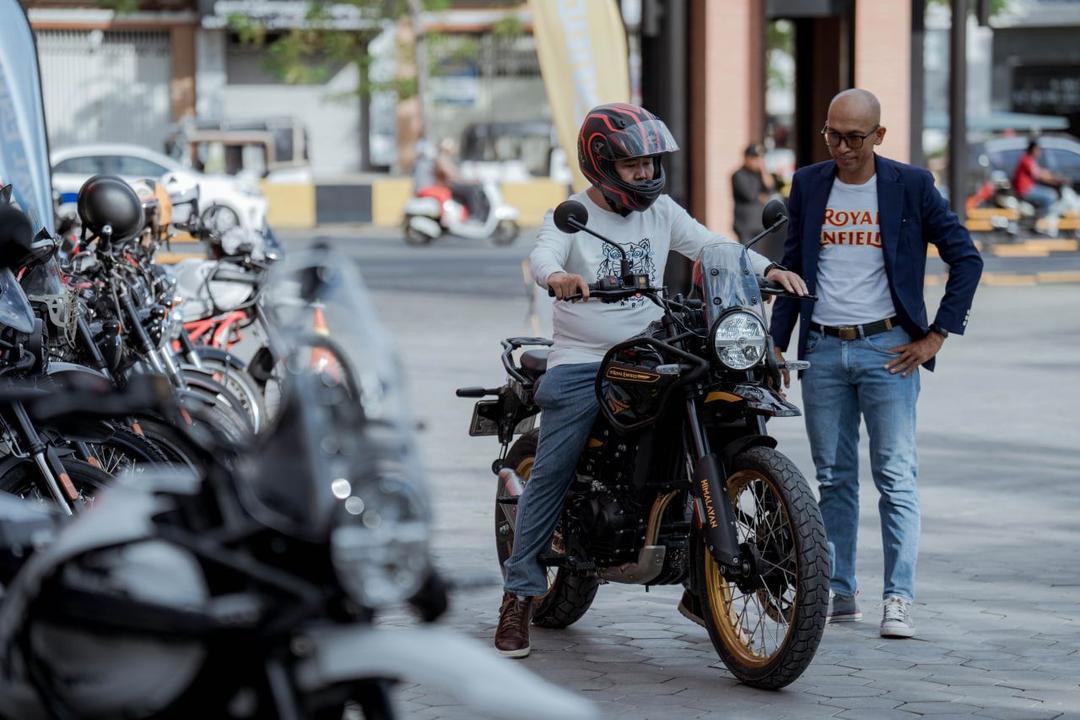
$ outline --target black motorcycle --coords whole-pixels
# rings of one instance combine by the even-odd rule
[[[828,601],[829,562],[823,525],[816,501],[799,469],[779,451],[765,424],[770,417],[797,417],[801,412],[779,392],[781,371],[804,369],[807,363],[778,364],[767,329],[762,294],[785,295],[781,287],[756,280],[746,248],[733,242],[706,246],[698,262],[692,298],[666,296],[663,289],[650,287],[648,275],[635,275],[623,254],[622,273],[590,286],[590,297],[608,303],[644,296],[662,308],[662,317],[644,333],[614,346],[604,357],[595,385],[601,409],[579,461],[551,547],[539,560],[548,568],[549,590],[535,604],[533,623],[548,628],[567,627],[585,615],[601,582],[659,585],[684,583],[697,600],[713,645],[728,669],[742,682],[758,688],[778,689],[796,680],[811,662],[825,626]],[[535,392],[545,373],[548,339],[511,338],[503,342],[507,383],[499,389],[461,388],[459,397],[497,396],[476,403],[469,435],[497,435],[503,448],[492,469],[496,472],[495,539],[501,564],[512,554],[517,501],[529,479],[537,447]],[[562,232],[587,231],[622,251],[619,245],[586,228],[588,213],[582,204],[568,200],[557,208],[554,221]],[[762,222],[770,233],[786,224],[782,203],[768,205]]]

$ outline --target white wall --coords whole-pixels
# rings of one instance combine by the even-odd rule
[[[226,52],[227,82],[223,89],[223,119],[237,121],[290,117],[304,124],[308,132],[310,155],[313,173],[317,178],[359,172],[361,168],[361,134],[364,130],[359,96],[355,94],[358,82],[358,70],[351,65],[342,68],[323,85],[290,85],[282,83],[265,71],[262,57],[258,54],[235,50],[230,46]]]
[[[47,31],[36,31],[50,147],[54,150],[77,144],[104,142],[130,142],[161,151],[171,120],[170,92],[169,87],[171,70],[169,34],[162,31]]]

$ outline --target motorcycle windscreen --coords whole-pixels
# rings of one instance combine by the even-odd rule
[[[415,425],[409,412],[399,358],[388,335],[378,319],[358,271],[349,259],[326,248],[292,255],[273,270],[263,295],[272,332],[271,347],[279,361],[277,371],[283,374],[281,410],[260,439],[259,463],[262,468],[249,484],[256,517],[292,535],[316,541],[325,540],[335,514],[344,514],[366,524],[429,519],[430,511],[423,470],[414,439]]]
[[[29,267],[23,275],[20,282],[27,295],[40,296],[67,296],[67,292],[64,288],[59,265],[55,258],[50,258],[46,262]]]
[[[721,315],[733,308],[743,308],[755,313],[764,323],[765,317],[757,275],[753,268],[746,248],[740,244],[732,242],[717,242],[704,247],[699,256],[694,279],[705,305],[707,326],[711,327]]]
[[[48,145],[37,52],[28,19],[18,0],[0,0],[0,128],[0,185],[13,185],[13,199],[32,221],[35,231],[45,228],[50,234],[54,232],[54,219]]]
[[[6,268],[0,270],[0,326],[13,328],[21,333],[30,333],[34,330],[35,320],[33,310],[21,286],[10,269]]]

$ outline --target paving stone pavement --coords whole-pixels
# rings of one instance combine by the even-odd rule
[[[864,452],[859,565],[864,621],[827,627],[818,654],[804,675],[783,691],[765,692],[739,685],[719,662],[705,632],[674,611],[682,588],[604,585],[587,616],[566,631],[533,630],[533,655],[520,663],[543,677],[593,700],[603,718],[776,718],[872,718],[876,720],[971,717],[1033,720],[1080,717],[1080,577],[1076,557],[1080,547],[1080,371],[1080,326],[1076,290],[1065,286],[981,289],[967,337],[948,339],[936,374],[924,373],[920,411],[921,493],[924,517],[914,640],[880,639],[881,548],[874,492]],[[381,314],[398,339],[409,378],[437,510],[437,557],[449,576],[492,578],[493,585],[457,593],[446,623],[489,643],[500,598],[492,536],[495,440],[466,436],[472,403],[452,396],[455,386],[500,384],[499,338],[527,333],[525,301],[382,292],[374,294]],[[406,685],[397,692],[402,717],[432,720],[474,717],[451,699],[419,685]],[[780,446],[809,477],[813,473],[800,419],[771,422]],[[404,622],[402,615],[390,615],[384,622]]]

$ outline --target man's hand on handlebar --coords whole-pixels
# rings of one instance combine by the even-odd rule
[[[589,285],[582,276],[559,271],[549,275],[546,282],[550,290],[557,299],[563,300],[580,294],[583,301],[589,298]]]
[[[809,294],[808,289],[804,281],[797,273],[778,268],[775,268],[766,275],[766,280],[778,283],[787,291],[792,294],[800,296],[805,296]]]

